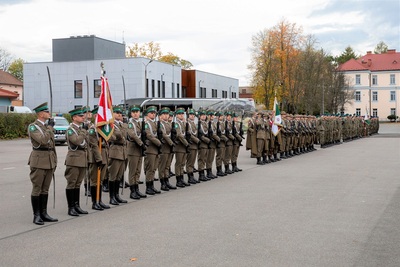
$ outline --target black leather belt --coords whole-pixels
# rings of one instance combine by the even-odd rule
[[[40,151],[55,151],[55,149],[53,148],[42,148],[38,147],[40,148],[33,148],[33,150]]]

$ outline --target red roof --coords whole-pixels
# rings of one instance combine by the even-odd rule
[[[381,54],[374,54],[368,51],[367,54],[356,60],[355,59],[351,59],[338,67],[340,71],[349,71],[364,70],[375,71],[400,70],[400,52],[396,52],[395,48],[387,51],[387,53]]]
[[[1,84],[8,85],[23,86],[23,82],[22,82],[18,79],[9,73],[2,70],[0,70],[0,86]]]
[[[0,88],[0,97],[5,98],[15,98],[19,97],[19,94],[17,93],[12,92],[5,89]]]

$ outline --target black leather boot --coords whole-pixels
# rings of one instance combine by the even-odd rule
[[[167,179],[163,178],[160,178],[161,188],[162,191],[169,191],[168,185],[167,187],[165,180]]]
[[[44,221],[42,219],[40,215],[40,197],[38,196],[31,196],[31,201],[33,212],[33,223],[39,225],[44,225]]]
[[[102,191],[105,192],[109,192],[109,181],[110,180],[106,179],[102,182]]]
[[[235,163],[232,163],[233,168],[235,172],[239,172],[243,170],[237,167],[237,162],[233,162]]]
[[[186,187],[190,186],[190,184],[189,183],[185,181],[183,174],[181,177],[182,182],[185,186]]]
[[[110,202],[108,202],[112,205],[119,205],[119,202],[116,200],[115,195],[115,188],[113,187],[117,187],[118,189],[119,185],[114,181],[110,181],[108,182],[109,186],[109,190]]]
[[[229,164],[225,164],[225,174],[232,174],[233,173],[229,168]]]
[[[81,209],[80,204],[80,188],[75,188],[74,191],[75,208],[75,211],[79,214],[88,214],[88,212]]]
[[[73,216],[79,216],[79,215],[75,210],[75,202],[74,193],[74,189],[66,189],[66,195],[68,206],[68,215]]]
[[[136,185],[131,185],[130,188],[131,193],[130,194],[130,198],[132,199],[139,200],[140,198],[140,197],[137,193],[136,189]]]
[[[211,169],[206,169],[207,174],[206,177],[210,179],[214,179],[214,175],[211,173]]]
[[[146,189],[145,193],[149,195],[155,195],[155,193],[152,189],[151,182],[146,182]]]
[[[176,181],[177,179],[176,185],[177,187],[181,187],[181,188],[185,187],[185,185],[182,180],[183,180],[183,176],[176,176]]]
[[[169,189],[173,189],[174,190],[178,188],[169,183],[169,178],[165,178],[165,182],[167,186]]]
[[[39,196],[40,200],[40,215],[41,219],[45,222],[56,222],[59,220],[56,218],[52,218],[52,217],[48,215],[47,211],[48,195],[49,194],[42,194]]]
[[[90,189],[91,193],[92,205],[92,209],[95,210],[103,210],[105,209],[101,207],[99,203],[97,203],[96,198],[96,186],[91,186]]]
[[[283,159],[287,159],[286,152],[280,152],[280,158]]]
[[[199,181],[208,181],[210,180],[205,177],[205,171],[203,170],[198,171],[199,173]]]
[[[217,176],[222,176],[220,177],[225,176],[224,172],[222,172],[222,166],[217,166]]]
[[[88,189],[88,184],[84,183],[85,195],[86,196],[90,197],[91,196],[91,192],[89,187]]]
[[[118,183],[120,183],[119,181],[115,181],[114,186],[114,191],[115,189],[114,194],[115,200],[119,203],[127,203],[127,200],[122,199],[119,195],[119,191],[120,187],[119,188]]]
[[[100,187],[99,194],[99,205],[104,209],[109,209],[110,207],[110,206],[105,204],[105,203],[102,202],[102,191]],[[97,191],[97,188],[96,189]]]
[[[171,177],[175,176],[175,172],[174,174],[170,169],[169,173],[169,177]]]
[[[188,178],[188,182],[191,184],[197,184],[196,180],[194,178],[193,173],[187,173]]]
[[[154,187],[154,181],[151,181],[151,185],[153,192],[157,193],[155,194],[159,194],[162,192],[160,191]]]

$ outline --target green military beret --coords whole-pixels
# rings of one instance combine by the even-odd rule
[[[149,106],[146,110],[145,112],[146,114],[154,112],[155,114],[157,111],[157,107],[155,106]]]
[[[175,112],[177,114],[184,114],[185,113],[185,109],[181,107],[179,108],[177,108]]]
[[[46,102],[45,102],[34,108],[33,109],[34,112],[37,113],[43,111],[49,111],[48,107],[48,103]]]
[[[91,111],[92,114],[97,114],[98,112],[98,107],[97,107],[92,110]]]
[[[170,108],[166,107],[162,107],[159,112],[160,116],[162,114],[169,114],[170,110]]]
[[[84,113],[82,108],[77,108],[69,111],[70,116],[79,115],[83,115]]]
[[[212,110],[208,110],[206,114],[209,115],[215,115],[215,112]]]
[[[194,114],[195,116],[196,112],[194,109],[193,109],[189,109],[188,114]]]
[[[142,108],[138,105],[133,105],[130,107],[130,111],[133,112],[140,111],[141,109]]]

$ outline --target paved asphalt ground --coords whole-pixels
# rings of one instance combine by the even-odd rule
[[[57,147],[59,165],[56,171],[56,209],[53,209],[52,188],[48,214],[59,219],[59,223],[47,223],[43,226],[33,225],[30,198],[31,186],[27,161],[31,148],[28,140],[0,141],[0,266],[183,266],[400,266],[400,124],[381,124],[380,134],[374,136],[322,149],[286,160],[263,166],[256,165],[254,159],[249,159],[249,151],[241,150],[239,162],[242,172],[137,201],[130,200],[127,188],[122,198],[129,199],[128,203],[105,211],[93,211],[90,204],[86,207],[82,189],[81,206],[89,211],[88,216],[68,217],[65,195],[64,162],[67,146]],[[108,201],[108,194],[103,198]]]

